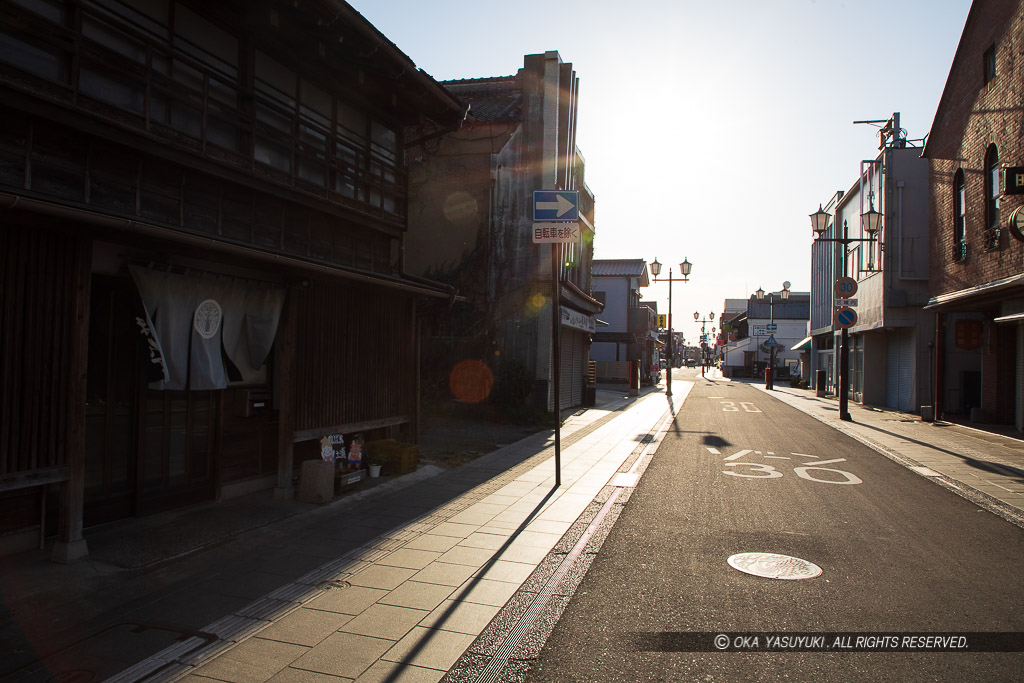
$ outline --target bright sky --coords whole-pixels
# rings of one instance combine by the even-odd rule
[[[694,265],[689,282],[673,284],[673,327],[695,343],[699,331],[692,313],[720,315],[725,298],[746,298],[759,287],[776,292],[789,279],[795,292],[810,290],[810,213],[856,181],[860,161],[878,155],[877,128],[852,121],[886,119],[898,111],[909,139],[920,140],[928,133],[970,6],[969,0],[580,0],[467,3],[463,0],[348,0],[351,4],[425,71],[438,80],[514,75],[527,55],[558,49],[563,61],[572,63],[581,82],[577,143],[586,161],[586,183],[596,197],[595,258],[656,258],[676,275],[684,256]],[[658,301],[659,312],[667,312],[668,285],[658,283],[643,290],[644,299]]]

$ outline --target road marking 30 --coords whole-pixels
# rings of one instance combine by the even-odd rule
[[[723,400],[719,402],[723,405],[723,412],[740,412],[740,407],[742,407],[743,411],[750,413],[761,413],[763,412],[751,402],[738,402],[727,400]]]
[[[790,454],[816,460],[806,461],[793,467],[793,473],[805,480],[820,483],[838,485],[852,485],[864,483],[858,476],[847,471],[824,466],[845,462],[845,458],[818,460],[818,456],[799,453]],[[722,473],[730,476],[744,478],[771,479],[784,477],[784,473],[771,465],[755,462],[739,461],[739,459],[752,454],[766,458],[790,460],[787,456],[765,455],[761,452],[750,449],[744,449],[723,458],[726,467],[735,469],[723,470]],[[829,472],[833,478],[822,478],[814,475],[818,472]],[[746,473],[737,470],[743,466],[751,469]]]

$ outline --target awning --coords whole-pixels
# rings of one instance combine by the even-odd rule
[[[804,339],[793,346],[791,350],[801,351],[810,349],[812,340],[813,338],[809,336]]]
[[[962,303],[974,297],[991,295],[999,293],[1006,289],[1024,285],[1024,274],[1020,274],[954,292],[944,294],[930,298],[924,308],[928,310]]]
[[[1000,324],[1020,322],[1024,322],[1024,312],[1000,317],[994,319],[994,323]]]

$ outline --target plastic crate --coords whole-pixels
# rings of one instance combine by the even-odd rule
[[[400,442],[393,439],[384,439],[366,443],[367,452],[371,462],[380,462],[382,466],[381,475],[405,474],[416,471],[418,464],[418,445]]]

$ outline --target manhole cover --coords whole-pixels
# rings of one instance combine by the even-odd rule
[[[792,580],[814,578],[822,574],[822,568],[808,561],[795,557],[772,553],[739,553],[728,558],[728,564],[737,570],[760,577],[777,579]]]
[[[349,582],[342,580],[333,580],[329,581],[323,582],[317,586],[320,590],[343,589],[351,587]]]

